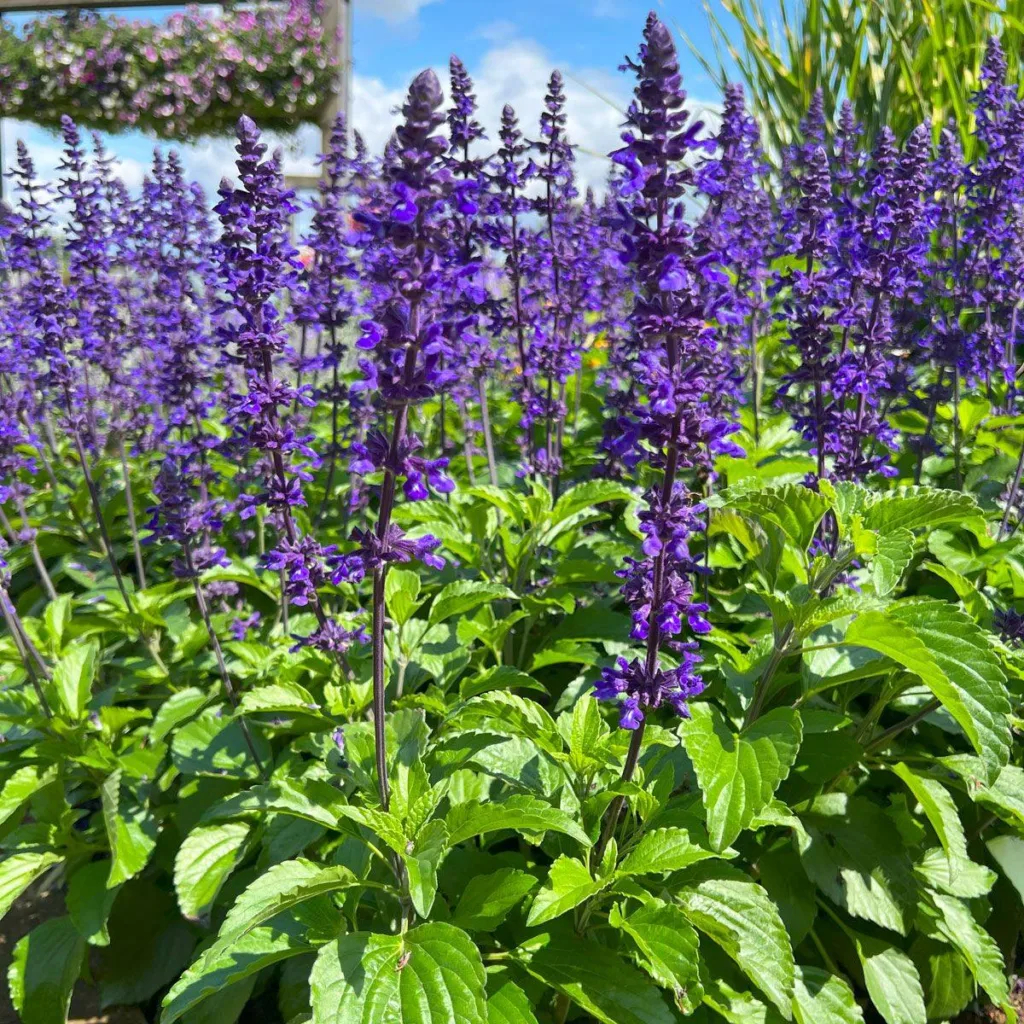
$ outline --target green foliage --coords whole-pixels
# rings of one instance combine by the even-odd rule
[[[964,148],[969,154],[974,144],[970,99],[980,84],[980,65],[987,39],[999,35],[1009,59],[1011,80],[1017,80],[1024,28],[1024,7],[1016,0],[997,5],[978,0],[946,0],[916,4],[895,0],[719,0],[706,0],[705,7],[718,61],[690,47],[719,85],[728,80],[727,65],[739,69],[770,147],[776,155],[798,136],[798,128],[816,89],[822,89],[827,117],[833,125],[843,99],[851,99],[857,121],[862,124],[870,147],[883,124],[892,128],[900,140],[922,122],[937,129],[953,119],[959,127]]]
[[[0,718],[0,912],[38,885],[63,888],[66,914],[40,924],[16,945],[9,984],[27,1024],[58,1024],[73,984],[96,985],[105,1003],[159,1006],[163,1024],[219,1024],[260,1014],[279,1022],[547,1024],[589,1020],[614,1023],[912,1024],[952,1019],[974,998],[1005,1007],[1014,964],[1004,959],[1024,907],[1024,775],[1018,729],[1024,661],[992,632],[992,613],[1024,591],[1024,575],[987,502],[958,491],[896,485],[887,490],[824,480],[816,493],[794,481],[807,471],[784,424],[764,424],[773,454],[723,460],[710,508],[709,587],[711,632],[700,639],[706,688],[685,719],[654,711],[635,752],[612,707],[590,695],[602,666],[640,654],[614,571],[637,550],[637,495],[623,484],[587,480],[554,499],[534,482],[460,487],[447,501],[408,503],[395,512],[409,528],[435,533],[460,564],[439,575],[400,565],[385,577],[387,706],[382,729],[391,800],[381,801],[367,649],[355,644],[342,661],[294,645],[314,616],[274,623],[276,585],[243,559],[203,580],[234,579],[269,621],[261,634],[230,641],[228,612],[214,612],[237,707],[228,699],[190,588],[154,585],[137,594],[165,669],[135,640],[102,572],[57,602],[29,596],[20,603],[26,630],[51,668],[44,713],[13,643],[0,642]],[[346,583],[330,590],[339,620],[356,625],[355,597]]]

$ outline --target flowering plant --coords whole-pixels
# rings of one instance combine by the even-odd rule
[[[57,183],[39,183],[28,149],[20,146],[0,236],[0,917],[18,905],[32,924],[12,942],[9,991],[24,1024],[60,1024],[77,998],[132,1005],[163,1023],[260,1019],[279,1024],[712,1023],[911,1024],[1013,1013],[1019,1004],[1024,702],[1024,421],[1019,390],[1024,111],[993,43],[975,104],[980,156],[965,160],[950,131],[933,150],[925,130],[864,145],[850,106],[832,134],[815,100],[779,174],[769,174],[741,89],[731,87],[717,131],[690,115],[672,32],[652,13],[625,68],[634,90],[604,196],[581,189],[566,83],[552,74],[536,132],[507,107],[489,143],[466,66],[452,58],[449,97],[431,69],[414,77],[382,155],[337,120],[301,250],[288,224],[299,205],[253,119],[236,122],[236,177],[222,182],[211,210],[174,153],[158,153],[137,197],[112,175],[110,158],[67,117]],[[64,898],[36,905],[47,885]]]
[[[163,138],[188,139],[228,132],[243,110],[269,128],[287,129],[315,118],[333,86],[336,64],[334,41],[325,37],[320,0],[291,0],[215,13],[194,6],[173,14],[163,23],[144,22],[86,12],[48,16],[30,21],[22,32],[6,24],[0,32],[0,102],[6,115],[58,129],[62,115],[69,114],[81,125],[113,133],[139,128]]]

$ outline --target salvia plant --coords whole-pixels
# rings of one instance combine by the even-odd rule
[[[9,930],[9,995],[24,1024],[59,1024],[83,1006],[136,1006],[148,1021],[470,1024],[921,1023],[1017,1013],[1024,913],[1024,537],[1024,419],[1020,383],[1024,112],[998,42],[990,42],[972,107],[973,157],[964,157],[960,125],[867,135],[848,104],[830,130],[820,96],[771,171],[740,87],[729,86],[717,130],[690,112],[671,31],[652,13],[624,70],[634,90],[604,190],[578,180],[570,103],[560,74],[550,75],[538,125],[505,106],[497,126],[482,125],[468,70],[453,56],[448,93],[432,70],[414,78],[381,155],[338,120],[302,236],[292,230],[302,206],[250,117],[237,122],[235,172],[208,201],[173,152],[158,152],[141,190],[129,192],[100,146],[65,118],[58,180],[40,182],[28,149],[19,147],[0,221],[0,902]]]

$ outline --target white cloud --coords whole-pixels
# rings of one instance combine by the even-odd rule
[[[359,0],[359,6],[367,11],[392,23],[398,23],[415,18],[420,9],[440,0]]]
[[[474,65],[469,66],[479,100],[479,118],[487,128],[489,146],[496,147],[501,108],[509,102],[519,115],[520,127],[527,138],[536,138],[538,121],[551,70],[558,65],[564,74],[570,140],[577,145],[577,175],[581,189],[590,186],[602,191],[610,164],[606,154],[617,146],[632,83],[630,78],[600,69],[556,63],[536,41],[514,38],[493,44]],[[382,80],[357,73],[353,79],[354,126],[362,133],[371,152],[381,153],[395,125],[406,86],[388,86]],[[233,139],[220,137],[178,147],[188,175],[201,184],[212,198],[223,176],[233,177],[235,156]],[[308,124],[293,135],[282,136],[267,132],[265,142],[283,148],[285,173],[309,175],[316,173],[315,156],[320,148],[320,129]],[[7,122],[5,154],[8,163],[13,159],[12,139],[31,131],[31,149],[42,178],[53,179],[60,155],[59,142],[20,122]],[[131,189],[141,184],[146,159],[142,146],[132,149],[133,157],[122,157],[118,169]],[[691,108],[713,123],[715,107],[691,98]],[[434,68],[447,89],[447,66]],[[111,150],[118,152],[119,139],[109,139]],[[418,69],[411,69],[405,79],[410,81]],[[403,0],[408,7],[414,0]]]

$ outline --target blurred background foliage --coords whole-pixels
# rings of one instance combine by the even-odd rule
[[[1024,0],[771,0],[702,0],[714,43],[712,54],[690,47],[719,86],[738,77],[748,90],[750,106],[761,124],[765,147],[773,160],[798,135],[798,126],[816,89],[822,89],[826,114],[833,127],[843,100],[849,98],[870,144],[882,125],[888,124],[902,141],[918,124],[928,121],[936,135],[943,124],[955,117],[966,154],[973,154],[973,117],[969,99],[978,87],[980,66],[988,36],[1000,35],[1007,56],[1011,81],[1019,77],[1024,43]]]

